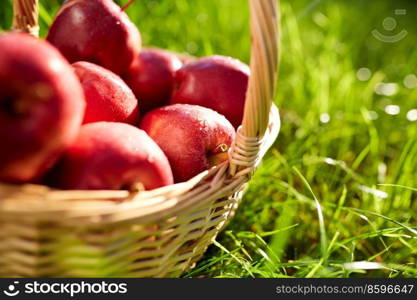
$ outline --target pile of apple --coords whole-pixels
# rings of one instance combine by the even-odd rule
[[[122,9],[111,0],[70,0],[65,2],[49,30],[46,41],[21,33],[0,34],[0,181],[12,183],[38,183],[61,189],[128,189],[139,182],[148,190],[187,180],[205,170],[226,160],[228,151],[235,136],[235,129],[241,124],[249,73],[249,67],[236,59],[219,56],[185,60],[170,52],[158,49],[141,49],[140,33]]]

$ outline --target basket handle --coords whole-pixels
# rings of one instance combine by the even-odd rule
[[[18,31],[25,32],[31,34],[35,36],[39,36],[38,16],[39,12],[38,0],[13,0],[13,10],[14,12],[12,29]]]
[[[263,138],[268,127],[272,102],[275,96],[278,76],[279,58],[279,0],[249,0],[251,19],[251,40],[252,44],[251,55],[251,74],[247,92],[242,125],[238,128],[236,140],[229,153],[230,169],[230,175],[239,176],[252,173],[258,162],[259,158],[259,153]]]

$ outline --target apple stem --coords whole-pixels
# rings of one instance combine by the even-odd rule
[[[228,160],[228,149],[229,147],[225,144],[220,144],[212,151],[212,155],[209,156],[208,161],[209,159],[209,164],[211,167],[214,166],[218,165],[223,162],[227,160]]]
[[[137,1],[138,0],[131,0],[125,4],[121,9],[123,11],[127,10],[133,3]]]
[[[135,182],[137,183],[134,183],[128,186],[127,188],[130,192],[135,193],[142,192],[140,191],[145,191],[145,189],[144,185],[140,182]]]
[[[225,144],[221,144],[217,146],[212,153],[216,154],[221,153],[227,152],[228,150],[228,146]]]
[[[216,166],[222,163],[223,162],[228,160],[228,153],[226,152],[222,153],[220,153],[213,155],[212,155],[208,158],[210,167]]]

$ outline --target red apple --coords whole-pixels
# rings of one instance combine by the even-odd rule
[[[71,66],[59,52],[47,42],[22,33],[8,33],[0,36],[0,180],[17,183],[35,181],[51,166],[61,153],[77,136],[83,117],[85,106],[84,95],[80,84]]]
[[[120,75],[127,70],[139,53],[141,45],[141,38],[138,30],[121,8],[111,0],[69,0],[61,8],[48,33],[47,40],[57,47],[71,63],[78,61],[89,61],[100,65]]]
[[[160,146],[168,158],[171,165],[175,181],[180,182],[185,181],[216,164],[217,164],[227,159],[227,151],[231,145],[235,135],[235,131],[233,127],[225,117],[210,109],[195,105],[177,104],[156,109],[146,114],[141,123],[140,128],[146,131],[151,138]]]
[[[175,73],[182,65],[181,61],[175,54],[165,51],[157,49],[147,49],[142,51],[141,51],[137,59],[124,77],[128,85],[131,87],[137,98],[141,100],[141,111],[147,111],[161,106],[168,105],[174,85],[174,79]]]
[[[171,100],[171,104],[180,103],[194,104],[213,109],[226,117],[233,125],[236,128],[241,125],[243,117],[246,93],[250,71],[249,67],[238,60],[229,57],[215,56],[211,56],[194,61],[183,66],[180,70],[176,72],[176,80],[175,87]]]
[[[127,123],[136,125],[138,121],[139,115],[138,101],[132,91],[119,76],[104,68],[88,62],[78,62],[73,64],[76,73],[79,78],[84,90],[85,97],[87,105],[83,123],[89,123],[103,121],[110,121]]]
[[[172,172],[167,158],[155,142],[142,130],[127,124],[112,122],[98,122],[83,125],[77,139],[66,151],[54,170],[50,175],[54,186],[63,189],[120,189],[127,188],[136,183],[142,183],[145,189],[149,190],[168,185],[173,183]]]

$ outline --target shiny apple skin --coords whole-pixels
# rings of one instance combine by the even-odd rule
[[[0,181],[16,183],[37,182],[40,178],[52,165],[68,145],[72,143],[78,134],[84,114],[85,102],[82,88],[71,66],[61,54],[51,45],[47,42],[23,33],[8,33],[0,35],[0,162]]]
[[[72,65],[83,87],[87,106],[83,122],[83,124],[102,121],[115,122],[120,122],[137,125],[139,118],[139,106],[138,101],[132,91],[120,77],[114,73],[100,66],[87,62],[77,62]]]
[[[142,130],[128,124],[112,122],[98,122],[83,125],[79,135],[76,140],[66,151],[48,178],[50,185],[62,189],[111,190],[128,189],[137,183],[141,183],[146,190],[150,190],[172,184],[173,180],[172,173],[168,160],[165,155],[155,142]]]
[[[111,0],[71,0],[64,3],[48,32],[47,40],[60,50],[65,57],[72,63],[79,61],[87,61],[95,63],[104,67],[120,75],[126,71],[131,65],[139,53],[141,46],[141,37],[139,32],[135,25],[131,22],[125,12]]]
[[[183,182],[193,177],[203,171],[211,168],[210,158],[219,153],[219,147],[223,146],[230,147],[235,137],[235,131],[233,127],[225,117],[210,109],[199,106],[183,104],[176,104],[155,109],[146,114],[141,122],[140,128],[147,132],[150,137],[157,143],[164,152],[168,158],[174,175],[175,182]]]
[[[225,116],[232,124],[236,128],[241,125],[243,117],[247,87],[250,74],[250,70],[248,66],[238,60],[229,57],[219,56],[211,56],[196,60],[184,65],[181,69],[176,72],[175,87],[170,104],[182,103],[198,105],[210,108]]]
[[[141,100],[141,108],[144,113],[155,108],[169,104],[170,99],[174,86],[175,72],[182,67],[182,61],[174,54],[160,49],[146,49],[141,51],[133,65],[125,75],[124,78],[127,84],[131,87],[137,98]]]

